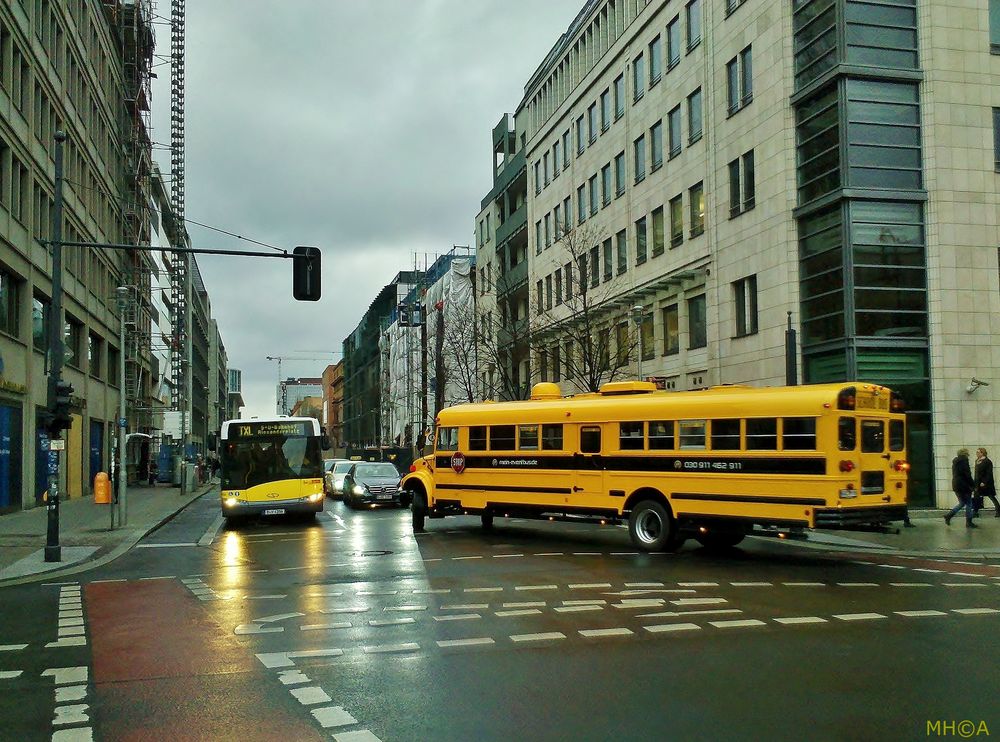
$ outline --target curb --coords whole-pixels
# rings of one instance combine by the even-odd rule
[[[804,540],[785,540],[769,537],[755,537],[770,542],[779,542],[788,547],[799,547],[815,551],[842,553],[850,554],[855,553],[901,557],[912,557],[942,559],[961,558],[972,558],[984,560],[1000,559],[1000,549],[988,549],[908,550],[889,547],[856,545],[826,544]]]
[[[100,567],[116,559],[134,547],[138,542],[170,521],[188,507],[203,497],[211,491],[213,485],[210,485],[147,529],[138,531],[103,556],[84,560],[75,564],[27,576],[4,580],[0,580],[0,589],[11,586],[16,586],[45,581],[54,578],[77,574]]]

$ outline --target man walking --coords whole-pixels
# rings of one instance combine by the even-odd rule
[[[946,525],[950,525],[951,520],[964,506],[966,513],[966,522],[967,528],[977,528],[973,520],[973,492],[975,488],[975,483],[973,479],[969,462],[969,452],[968,448],[961,448],[952,463],[952,488],[959,500],[959,504],[954,507],[949,513],[944,516]]]

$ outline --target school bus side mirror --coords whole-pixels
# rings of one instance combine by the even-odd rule
[[[318,301],[321,297],[321,251],[318,247],[298,246],[293,249],[293,298],[299,301]]]

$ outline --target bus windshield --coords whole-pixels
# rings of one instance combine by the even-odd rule
[[[276,437],[243,438],[229,441],[224,446],[222,460],[222,489],[245,489],[270,482],[291,479],[319,478],[323,476],[323,461],[320,448],[320,442],[317,437],[280,436]]]

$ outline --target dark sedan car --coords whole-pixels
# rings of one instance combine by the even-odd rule
[[[404,501],[404,493],[399,490],[400,475],[392,463],[376,462],[359,462],[352,467],[344,477],[343,492],[343,499],[349,507],[356,508],[379,505],[397,505],[408,506],[409,503]]]

